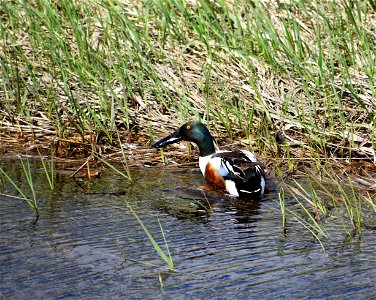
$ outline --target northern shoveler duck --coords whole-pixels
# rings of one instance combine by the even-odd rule
[[[252,152],[244,150],[232,151],[221,150],[215,151],[215,149],[212,136],[205,125],[196,121],[192,121],[186,123],[173,133],[166,137],[154,143],[152,146],[158,148],[184,140],[192,142],[198,145],[200,154],[199,159],[199,165],[202,173],[207,182],[216,189],[225,190],[230,194],[237,197],[248,197],[258,195],[262,195],[265,191],[266,183],[264,170]]]

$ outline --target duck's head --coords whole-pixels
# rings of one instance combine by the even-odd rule
[[[212,154],[215,152],[213,141],[213,138],[208,130],[205,125],[200,122],[196,121],[190,121],[181,126],[178,130],[166,137],[154,143],[152,146],[158,148],[164,147],[164,146],[182,141],[183,140],[192,142],[198,145],[200,152],[200,156],[204,156]]]

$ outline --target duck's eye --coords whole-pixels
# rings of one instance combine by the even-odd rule
[[[186,129],[188,129],[188,130],[192,127],[190,125],[186,125]]]

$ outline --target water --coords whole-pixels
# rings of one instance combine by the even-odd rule
[[[34,165],[33,177],[39,198],[40,216],[37,222],[31,208],[23,201],[0,196],[0,223],[1,227],[0,254],[0,299],[220,299],[280,298],[307,299],[376,299],[376,242],[375,231],[365,228],[361,240],[346,238],[340,225],[333,224],[330,228],[330,238],[323,240],[325,252],[315,239],[297,222],[290,221],[286,234],[283,233],[277,195],[273,192],[260,201],[246,202],[211,194],[204,194],[196,188],[205,183],[197,169],[163,170],[154,168],[133,170],[134,185],[110,172],[105,172],[101,179],[95,179],[90,183],[60,176],[53,193],[49,189],[40,165]],[[167,266],[154,250],[138,222],[123,202],[128,201],[158,242],[162,245],[163,238],[159,230],[158,217],[166,235],[177,272],[168,271]],[[22,181],[22,175],[19,164],[7,161],[1,165],[12,177]],[[2,193],[14,193],[10,185],[5,184],[0,187]]]

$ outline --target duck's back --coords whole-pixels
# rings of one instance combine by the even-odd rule
[[[244,150],[238,151],[218,151],[212,155],[205,157],[200,157],[200,168],[204,176],[208,183],[227,190],[231,194],[235,196],[250,196],[256,194],[263,194],[265,190],[265,177],[263,168],[252,152]]]

